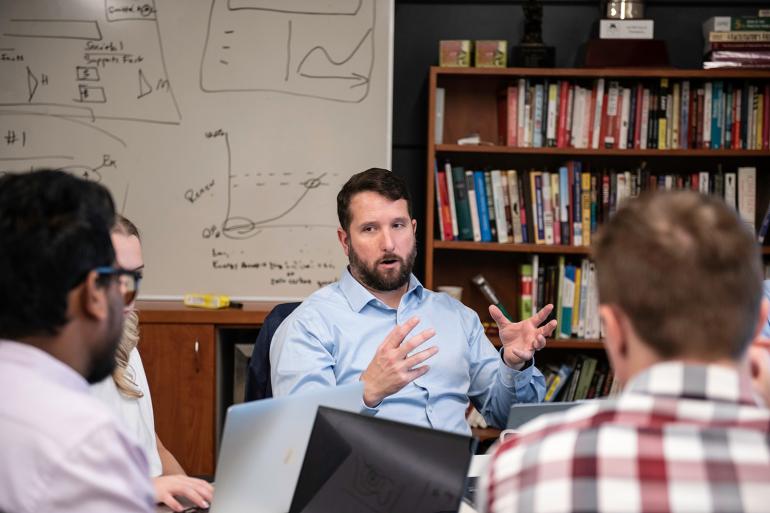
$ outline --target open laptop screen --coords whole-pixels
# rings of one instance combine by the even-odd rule
[[[467,470],[477,441],[470,437],[337,410],[324,407],[319,407],[289,513],[359,513],[363,511],[380,512],[456,512],[463,493]]]

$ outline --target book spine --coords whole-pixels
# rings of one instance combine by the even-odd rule
[[[543,147],[543,109],[544,87],[542,83],[535,84],[534,111],[533,146],[537,148]]]
[[[570,235],[570,206],[571,192],[569,188],[568,170],[566,166],[562,166],[559,171],[560,205],[560,221],[561,225],[560,230],[562,240],[561,243],[567,245],[572,243]]]
[[[569,97],[569,89],[570,83],[566,80],[562,80],[560,83],[558,107],[559,114],[557,120],[557,138],[556,145],[560,148],[564,148],[568,146],[566,136],[567,138],[567,125]]]
[[[650,98],[650,91],[647,87],[643,89],[641,116],[641,120],[639,138],[639,149],[647,149],[648,138],[647,137],[649,120]]]
[[[505,210],[501,171],[499,170],[492,170],[490,173],[491,186],[496,223],[497,233],[497,241],[501,243],[508,243],[508,228]]]
[[[535,242],[538,244],[545,244],[545,231],[543,202],[542,179],[542,173],[536,172],[531,175],[533,183],[533,190],[532,190],[534,197],[533,208],[535,212],[535,219],[536,235]]]
[[[547,98],[546,147],[556,147],[557,106],[558,88],[558,84],[552,83],[548,85]]]
[[[522,320],[530,318],[533,314],[532,309],[532,285],[533,281],[532,270],[532,266],[528,264],[521,264],[520,269],[520,291],[521,289],[519,306],[520,312],[520,319]]]
[[[525,147],[525,125],[526,121],[525,114],[525,101],[527,88],[525,79],[519,78],[517,86],[517,97],[518,95],[517,104],[518,105],[517,112],[517,146],[521,147]]]
[[[459,237],[459,231],[456,206],[455,196],[453,182],[452,165],[447,161],[444,168],[444,174],[447,188],[448,204],[451,222],[451,231],[453,240],[457,240]]]
[[[755,229],[756,203],[756,167],[738,167],[738,211],[742,220],[749,226],[752,232],[756,233]]]
[[[605,85],[605,78],[598,78],[595,83],[596,98],[593,111],[593,122],[591,144],[591,148],[596,149],[600,148],[600,141],[603,107],[604,107]]]
[[[492,185],[490,172],[485,172],[483,173],[487,206],[487,210],[491,237],[491,241],[497,241],[497,223],[496,212],[494,204],[494,191]]]
[[[474,180],[477,204],[478,208],[481,234],[481,241],[485,242],[489,242],[493,241],[491,232],[485,180],[483,171],[474,171]]]
[[[681,84],[677,82],[673,84],[672,91],[672,103],[671,108],[672,114],[670,126],[671,138],[671,143],[670,147],[673,149],[680,149],[680,120],[681,98]]]
[[[554,229],[553,231],[554,220],[552,204],[551,183],[550,173],[546,171],[542,173],[541,177],[543,218],[544,234],[544,240],[545,244],[552,245],[554,244]]]
[[[455,200],[457,211],[457,215],[459,235],[460,240],[470,241],[474,240],[469,200],[466,179],[466,174],[464,168],[460,166],[456,166],[452,168],[453,185],[455,194]]]
[[[712,82],[708,81],[704,83],[704,97],[703,120],[703,138],[702,147],[707,149],[710,148],[711,142],[711,127],[712,107],[713,91]]]
[[[572,331],[572,311],[574,303],[575,281],[575,267],[571,265],[566,265],[564,269],[564,279],[561,291],[562,311],[562,321],[559,325],[559,334],[560,338],[570,338]]]
[[[614,131],[619,108],[619,85],[617,81],[610,81],[609,86],[606,120],[606,125],[604,143],[604,148],[611,149],[616,147],[616,141]]]
[[[657,149],[667,149],[667,120],[668,98],[668,93],[669,83],[667,78],[660,78],[658,122],[658,130]]]
[[[620,131],[618,141],[618,149],[627,149],[629,125],[630,105],[630,100],[631,96],[629,88],[623,88],[622,93],[620,121]]]
[[[473,236],[473,241],[478,242],[482,240],[481,234],[478,197],[475,185],[475,173],[471,170],[466,170],[465,173],[466,184],[470,214],[471,218],[471,224]]]
[[[551,192],[553,216],[553,234],[554,244],[558,245],[562,244],[562,239],[560,217],[561,215],[560,204],[562,200],[560,190],[560,177],[558,172],[550,174],[551,184]]]
[[[584,246],[591,246],[591,175],[588,171],[581,174],[581,197],[582,233]]]
[[[513,242],[519,244],[523,242],[522,233],[522,224],[521,207],[519,201],[520,195],[518,183],[519,182],[516,170],[508,170],[509,198],[513,238]]]
[[[719,121],[721,115],[720,110],[722,99],[722,86],[721,81],[716,80],[712,84],[711,121],[710,119],[711,147],[712,149],[716,149],[720,148],[721,136]]]
[[[684,149],[688,149],[689,133],[690,100],[690,84],[689,80],[684,80],[682,84],[681,111],[680,124],[680,143],[679,148]]]
[[[442,169],[437,171],[437,186],[438,192],[437,197],[441,222],[441,240],[452,240],[453,238],[451,216],[449,209],[449,203],[447,185],[446,175],[445,171]]]

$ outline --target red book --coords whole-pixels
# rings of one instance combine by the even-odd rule
[[[741,149],[740,133],[741,115],[741,107],[742,89],[735,89],[733,94],[732,115],[733,124],[731,128],[732,132],[731,136],[732,146],[733,149]]]
[[[588,140],[587,149],[592,147],[595,112],[596,108],[597,95],[598,81],[594,81],[593,87],[591,91],[590,100],[587,101],[589,111],[586,116],[588,120],[587,135],[588,133],[587,142]]]
[[[605,140],[607,125],[607,112],[608,96],[608,92],[609,91],[605,90],[603,101],[601,117],[600,124],[599,145],[600,149],[605,147]],[[606,86],[609,87],[609,85]]]
[[[567,126],[568,122],[567,117],[570,83],[566,80],[560,81],[559,98],[559,111],[557,119],[557,147],[562,148],[567,147]]]
[[[688,138],[688,148],[697,148],[697,108],[698,98],[697,89],[693,86],[690,93],[689,117]]]
[[[693,172],[695,173],[691,173],[690,180],[690,185],[691,190],[698,192],[699,190],[699,173],[697,172]]]
[[[704,102],[704,91],[699,88],[698,93],[696,115],[696,121],[697,125],[696,132],[696,148],[702,148],[703,144],[703,132],[704,128],[703,124]]]
[[[439,196],[441,216],[441,225],[443,237],[442,240],[453,240],[452,225],[452,221],[449,203],[446,172],[443,170],[439,170],[438,173]]]

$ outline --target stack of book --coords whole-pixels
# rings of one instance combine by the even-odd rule
[[[770,68],[770,10],[762,9],[757,16],[718,16],[709,18],[703,25],[703,32],[705,43],[703,69],[728,68]]]
[[[614,374],[605,360],[586,355],[577,355],[560,364],[550,363],[543,368],[543,373],[546,380],[546,393],[544,398],[545,402],[566,401],[576,401],[611,396],[615,395],[618,385],[613,386],[614,380]]]

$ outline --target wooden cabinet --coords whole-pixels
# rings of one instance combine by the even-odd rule
[[[185,470],[192,475],[213,474],[215,447],[215,386],[216,382],[215,339],[214,325],[164,324],[143,324],[141,328],[141,341],[139,345],[152,395],[156,431],[162,442],[177,459]]]
[[[471,68],[448,68],[432,67],[429,78],[429,125],[427,137],[425,286],[432,289],[445,285],[462,286],[464,303],[478,312],[483,321],[491,321],[487,308],[487,302],[470,279],[481,272],[513,315],[517,318],[521,289],[520,266],[537,254],[540,261],[553,265],[561,255],[574,262],[589,257],[589,248],[584,246],[442,240],[441,219],[441,214],[437,213],[438,173],[449,162],[449,175],[454,166],[469,170],[517,170],[521,173],[530,173],[534,170],[549,170],[557,174],[566,161],[580,161],[584,168],[602,178],[614,170],[651,169],[657,174],[670,174],[688,184],[691,174],[736,172],[738,166],[756,167],[755,226],[759,229],[770,198],[770,153],[765,139],[764,149],[719,149],[703,148],[675,149],[607,148],[602,141],[596,148],[574,148],[568,136],[565,144],[547,143],[544,133],[541,147],[508,146],[500,138],[498,123],[501,108],[505,113],[505,90],[526,81],[526,90],[530,91],[531,84],[546,84],[545,103],[548,99],[547,84],[587,89],[590,102],[593,85],[602,77],[606,83],[618,82],[621,87],[658,90],[663,91],[664,78],[671,84],[689,84],[692,92],[708,83],[731,84],[746,89],[749,85],[769,97],[770,72],[754,70],[599,69]],[[603,359],[603,346],[599,339],[564,338],[549,340],[546,351],[538,354],[538,365],[566,358],[577,350]],[[458,145],[457,140],[477,133],[482,143],[477,145]],[[442,99],[441,126],[436,126],[437,97]],[[763,101],[761,96],[752,102],[755,110]],[[547,120],[544,103],[541,119],[544,127]],[[437,145],[435,137],[438,130],[444,139]]]
[[[241,310],[208,311],[191,309],[175,302],[139,302],[140,324],[140,341],[138,347],[142,357],[152,396],[156,432],[164,444],[190,475],[214,475],[221,418],[220,414],[230,404],[219,390],[231,376],[219,376],[221,332],[229,327],[258,328],[275,303],[249,303]]]

